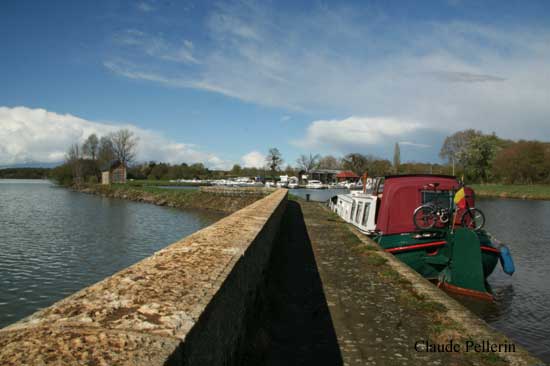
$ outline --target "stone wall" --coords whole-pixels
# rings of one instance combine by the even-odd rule
[[[287,190],[278,190],[270,195],[204,229],[181,240],[156,253],[152,256],[122,271],[12,325],[0,330],[0,365],[41,365],[45,364],[66,365],[81,364],[102,365],[229,365],[238,363],[238,357],[249,317],[254,313],[253,305],[260,289],[271,251],[286,204]]]

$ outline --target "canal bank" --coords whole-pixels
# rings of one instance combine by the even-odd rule
[[[535,358],[507,337],[493,330],[464,307],[389,254],[385,253],[373,242],[353,229],[318,203],[291,200],[285,213],[279,245],[275,246],[267,278],[268,285],[262,326],[257,328],[255,340],[250,343],[264,345],[250,355],[248,365],[281,365],[293,363],[323,365],[541,365],[542,361]]]
[[[99,195],[105,197],[130,200],[140,202],[183,209],[198,209],[216,211],[226,213],[232,213],[251,204],[260,198],[264,197],[273,192],[273,190],[267,190],[240,188],[231,189],[214,187],[198,187],[198,189],[188,190],[172,190],[154,187],[125,185],[121,184],[105,185],[94,184],[71,187],[73,190],[84,193]]]

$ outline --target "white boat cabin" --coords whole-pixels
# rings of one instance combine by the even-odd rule
[[[346,221],[352,224],[364,233],[371,233],[375,231],[376,226],[375,222],[376,204],[378,197],[373,195],[361,192],[353,192],[350,194],[342,194],[332,198],[330,201],[330,207],[334,212]]]

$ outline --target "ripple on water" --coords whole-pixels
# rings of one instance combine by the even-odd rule
[[[144,258],[171,243],[219,219],[219,215],[183,211],[151,205],[115,200],[76,193],[53,187],[50,183],[8,182],[0,180],[0,254],[0,327],[22,318],[112,274]]]
[[[480,199],[477,204],[487,216],[487,230],[510,247],[516,267],[516,273],[511,277],[504,274],[499,266],[488,279],[495,294],[495,305],[483,309],[465,304],[479,314],[490,324],[524,346],[544,361],[550,363],[550,287],[547,279],[550,274],[550,227],[547,223],[550,212],[550,201],[535,201],[488,199]]]

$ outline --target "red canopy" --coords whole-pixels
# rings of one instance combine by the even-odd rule
[[[383,184],[383,196],[380,203],[379,210],[376,221],[376,228],[385,234],[392,234],[412,232],[416,231],[412,218],[415,209],[422,204],[422,191],[428,191],[433,192],[434,190],[429,185],[433,183],[438,183],[437,191],[451,191],[460,187],[459,183],[456,178],[450,176],[430,175],[419,175],[407,175],[387,177]],[[471,188],[465,187],[466,195],[469,196],[468,201],[470,207],[474,207],[474,203],[473,192]]]
[[[336,175],[337,178],[348,179],[350,178],[355,179],[359,178],[360,177],[351,171],[342,171]]]

